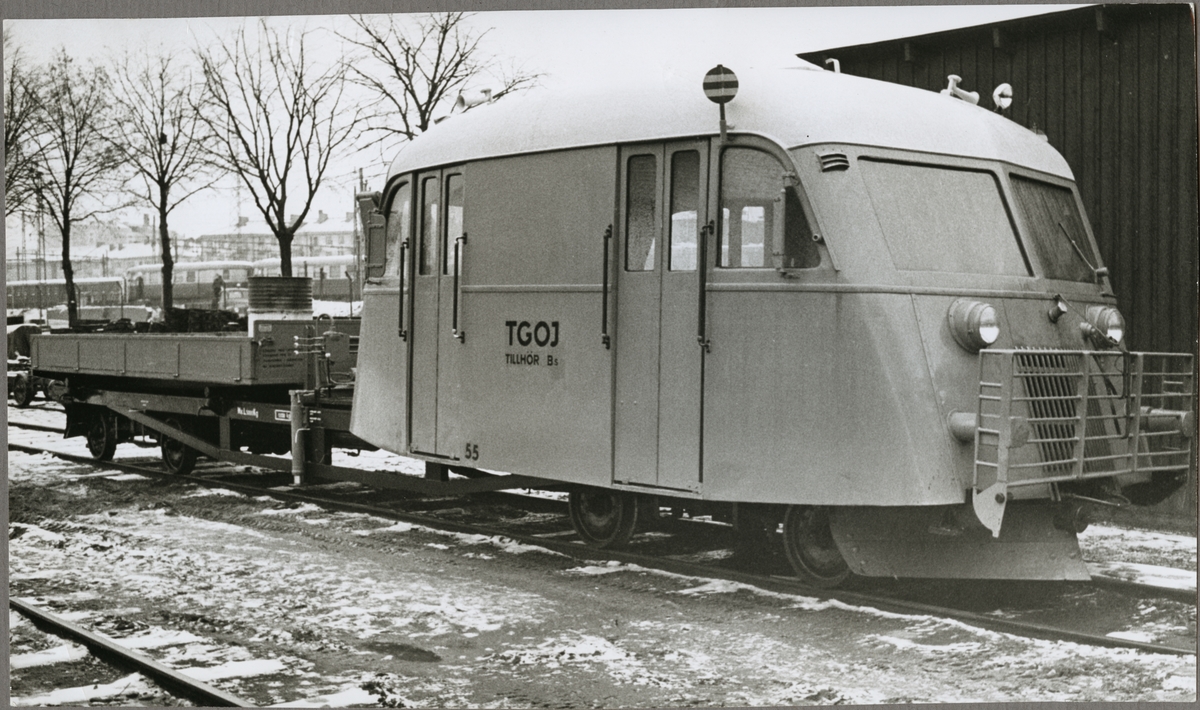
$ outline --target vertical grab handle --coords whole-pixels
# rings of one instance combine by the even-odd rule
[[[608,308],[610,244],[613,234],[613,228],[610,223],[605,231],[603,242],[603,270],[602,293],[602,317],[601,340],[606,350],[611,348],[611,340],[608,330]]]
[[[460,327],[460,308],[461,298],[460,293],[463,246],[468,239],[466,233],[455,239],[455,266],[453,296],[452,323],[452,336],[461,342],[465,343],[465,333]]]
[[[715,233],[715,224],[711,220],[706,224],[701,226],[699,231],[698,256],[698,311],[697,340],[699,345],[707,352],[711,352],[711,345],[706,332],[706,306],[707,302],[706,293],[708,260],[707,255],[708,237]]]
[[[407,340],[407,331],[404,326],[404,294],[405,284],[406,262],[405,258],[408,247],[408,239],[401,240],[398,270],[400,280],[399,284],[398,301],[398,335],[401,340]]]

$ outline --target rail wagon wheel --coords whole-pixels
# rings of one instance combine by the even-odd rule
[[[618,548],[627,544],[634,533],[638,516],[638,500],[636,495],[617,491],[590,488],[572,490],[569,496],[569,509],[571,521],[576,532],[588,545],[599,548]]]
[[[86,441],[87,449],[94,459],[101,461],[107,461],[113,458],[117,442],[116,422],[108,413],[100,412],[91,417],[86,434]]]
[[[33,400],[36,393],[36,388],[29,373],[23,372],[19,372],[14,378],[12,389],[10,396],[17,408],[25,408],[29,407]]]
[[[172,438],[165,434],[160,434],[162,459],[165,467],[169,473],[176,475],[186,475],[192,472],[197,460],[198,452],[185,444]],[[189,434],[191,429],[180,420],[175,418],[164,419],[164,424]]]
[[[785,514],[783,532],[785,553],[797,576],[806,583],[823,588],[832,588],[843,584],[851,575],[850,569],[837,546],[830,529],[829,511],[825,507],[790,506]]]

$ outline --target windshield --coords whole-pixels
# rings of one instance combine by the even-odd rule
[[[1072,191],[1068,188],[1012,174],[1012,183],[1017,204],[1029,232],[1027,238],[1032,244],[1046,278],[1086,282],[1094,282],[1099,261],[1092,248],[1085,229],[1083,219]]]
[[[997,178],[990,172],[929,165],[901,163],[862,158],[859,162],[875,213],[886,240],[894,264],[898,270],[1027,276],[1031,273],[1003,199]]]

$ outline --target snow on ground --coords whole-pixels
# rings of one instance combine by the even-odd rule
[[[32,653],[11,655],[9,661],[11,669],[21,669],[74,661],[84,658],[90,653],[85,647],[75,644],[70,644]]]
[[[1092,524],[1078,536],[1086,560],[1098,562],[1119,560],[1186,570],[1197,572],[1197,538],[1193,536]]]
[[[1152,565],[1116,561],[1114,562],[1104,562],[1088,563],[1089,574],[1102,575],[1133,582],[1195,592],[1197,588],[1197,572]]]
[[[60,689],[49,693],[27,697],[11,696],[10,701],[13,706],[64,705],[87,705],[95,701],[107,700],[123,697],[133,698],[138,696],[151,694],[154,690],[147,680],[139,674],[133,674],[106,684],[97,684],[88,686]]]
[[[585,565],[498,537],[445,533],[360,513],[344,513],[203,489],[83,476],[90,467],[9,451],[10,489],[17,516],[9,528],[9,594],[76,609],[71,618],[100,627],[117,617],[141,624],[129,638],[169,665],[188,670],[257,700],[297,707],[362,704],[420,707],[625,707],[1047,701],[1195,701],[1195,659],[1043,641],[986,631],[964,623],[762,590],[749,585],[664,573],[619,563]],[[1121,560],[1121,551],[1195,561],[1195,539],[1100,529],[1084,545],[1093,559]],[[137,676],[87,688],[112,699],[140,690]],[[88,702],[77,687],[68,702]]]

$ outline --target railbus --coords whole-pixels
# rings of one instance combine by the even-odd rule
[[[312,296],[319,301],[344,301],[351,302],[361,300],[361,287],[356,278],[357,261],[355,255],[326,255],[322,256],[292,256],[292,271],[295,276],[312,278]],[[269,258],[254,261],[255,274],[262,276],[280,276],[280,258]]]
[[[249,277],[255,274],[253,262],[228,259],[196,262],[178,262],[173,265],[173,303],[178,307],[217,308],[225,310],[244,310],[247,305],[247,284]],[[154,306],[161,303],[162,293],[162,263],[134,265],[125,271],[125,278],[130,301]]]
[[[6,315],[16,321],[32,319],[55,325],[65,325],[67,321],[67,298],[66,283],[64,279],[43,279],[6,282]],[[146,310],[129,303],[126,298],[123,279],[119,277],[82,277],[73,279],[78,309],[78,316],[81,320],[94,322],[127,319],[133,321],[145,321],[150,316]]]
[[[64,279],[46,279],[12,281],[6,282],[6,309],[10,311],[41,309],[47,309],[66,304],[67,300],[66,283]],[[119,277],[83,277],[73,279],[77,296],[77,303],[81,306],[120,306],[126,303],[123,280]]]
[[[351,432],[374,445],[440,465],[463,465],[570,483],[570,511],[579,535],[597,546],[620,546],[656,511],[707,512],[731,520],[748,546],[781,543],[797,574],[816,585],[838,585],[851,576],[1086,579],[1075,536],[1093,505],[1157,502],[1183,483],[1190,465],[1195,388],[1191,355],[1128,352],[1123,342],[1124,326],[1069,166],[1044,138],[950,90],[942,95],[805,66],[739,73],[731,85],[697,80],[652,75],[631,77],[610,89],[541,89],[506,98],[442,122],[400,150],[381,191],[358,196],[366,235],[368,270]]]

